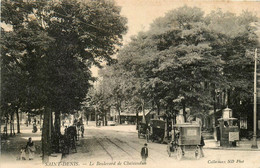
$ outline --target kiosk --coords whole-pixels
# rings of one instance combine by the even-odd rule
[[[228,147],[232,147],[236,146],[237,141],[239,141],[239,134],[238,119],[236,118],[232,118],[232,110],[228,108],[227,108],[225,109],[224,109],[222,114],[222,118],[218,119],[219,123],[220,135],[220,146]]]

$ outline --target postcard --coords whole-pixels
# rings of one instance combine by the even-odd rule
[[[260,168],[260,110],[258,105],[260,101],[258,60],[260,47],[260,1],[198,0],[58,0],[46,1],[30,0],[17,1],[1,0],[1,100],[0,131],[1,139],[0,168],[22,167],[31,168],[61,168],[65,167],[76,168],[144,168],[148,167],[205,168]]]

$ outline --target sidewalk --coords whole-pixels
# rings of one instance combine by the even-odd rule
[[[252,140],[242,139],[242,140],[237,142],[237,146],[235,147],[221,147],[220,144],[219,140],[217,143],[214,139],[207,139],[209,140],[204,140],[205,144],[204,149],[211,149],[228,150],[232,150],[249,151],[260,151],[260,140],[257,140],[257,143],[259,148],[257,149],[253,149],[251,148],[252,142]]]
[[[30,167],[30,165],[38,166],[42,167],[41,147],[41,131],[39,130],[39,126],[36,127],[38,127],[38,131],[36,133],[32,133],[32,125],[29,125],[27,128],[25,124],[21,124],[21,133],[19,134],[15,134],[14,136],[10,137],[9,136],[7,140],[1,140],[2,153],[0,158],[1,162],[1,168],[17,165],[17,167],[21,167],[19,166],[22,165],[25,167]],[[36,151],[33,160],[28,160],[28,158],[25,160],[19,160],[18,158],[20,155],[20,148],[25,147],[29,137],[31,137],[33,141],[36,148]],[[60,162],[61,160],[61,154],[54,154],[53,156],[48,159],[52,162]]]

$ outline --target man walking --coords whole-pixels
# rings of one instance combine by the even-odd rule
[[[148,157],[148,153],[147,142],[146,144],[145,142],[144,147],[142,147],[141,151],[142,163],[145,164],[146,164],[146,160]]]

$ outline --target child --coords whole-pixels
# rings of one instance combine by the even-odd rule
[[[21,152],[20,159],[22,160],[26,160],[26,156],[25,149],[24,147],[20,149],[22,150],[19,152]]]

